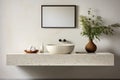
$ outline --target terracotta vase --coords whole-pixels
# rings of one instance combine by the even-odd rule
[[[90,39],[86,46],[85,47],[86,51],[89,53],[95,53],[96,49],[97,51],[97,47],[94,43],[93,40]]]

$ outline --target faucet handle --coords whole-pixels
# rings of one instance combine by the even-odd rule
[[[62,42],[62,39],[59,39],[59,42]]]
[[[66,42],[68,40],[64,39],[63,38],[63,42]]]

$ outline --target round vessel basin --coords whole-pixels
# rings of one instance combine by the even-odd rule
[[[52,54],[70,54],[74,49],[74,44],[47,44],[47,46],[46,47],[48,52]]]

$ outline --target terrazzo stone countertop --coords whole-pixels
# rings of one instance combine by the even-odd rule
[[[41,53],[34,54],[18,53],[10,53],[6,55],[6,59],[7,59],[6,61],[7,65],[22,66],[114,66],[114,54],[106,52],[102,52],[104,53],[83,53],[75,54],[77,53],[69,54],[57,54]]]

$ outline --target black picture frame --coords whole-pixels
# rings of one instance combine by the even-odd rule
[[[76,28],[76,5],[41,5],[41,28],[62,28],[60,29],[65,28]],[[44,16],[43,9],[45,7],[73,7],[74,9],[74,23],[73,21],[74,25],[71,27],[67,26],[69,27],[59,26],[54,27],[50,26],[44,26],[43,23],[43,14]]]

